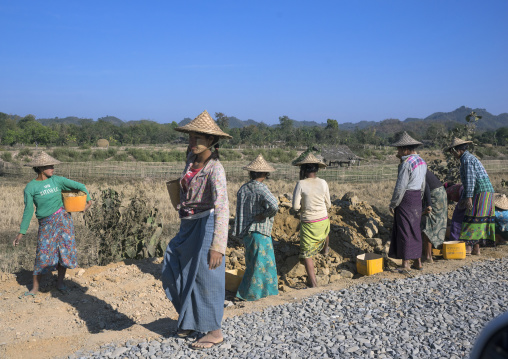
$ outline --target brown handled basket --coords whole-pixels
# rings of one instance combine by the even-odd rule
[[[177,210],[177,207],[180,202],[180,188],[179,179],[175,179],[167,182],[166,183],[167,188],[170,198],[172,204],[175,210]]]

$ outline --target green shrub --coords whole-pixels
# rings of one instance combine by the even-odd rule
[[[82,144],[79,148],[83,150],[89,150],[91,147],[87,144]]]
[[[130,148],[125,150],[129,155],[133,156],[137,161],[146,162],[178,162],[186,160],[186,156],[184,152],[175,150],[169,151],[158,151],[139,149],[134,148]]]
[[[162,224],[158,216],[158,209],[149,205],[143,194],[138,194],[132,198],[126,208],[120,211],[123,195],[111,188],[101,189],[98,194],[93,193],[92,198],[95,203],[85,214],[85,225],[99,238],[99,261],[101,265],[126,259],[138,259],[159,256],[163,255],[167,244],[166,240],[161,239]]]
[[[221,162],[222,161],[234,161],[241,160],[242,156],[240,152],[232,150],[224,149],[219,150]]]
[[[110,157],[108,153],[108,150],[96,150],[92,152],[92,160],[98,161],[102,161]]]
[[[246,149],[242,151],[243,155],[245,156],[247,160],[251,161],[257,157],[260,153],[264,157],[266,161],[274,163],[289,163],[297,157],[297,152],[293,149],[288,151],[280,148],[276,148],[272,149]]]
[[[483,158],[484,156],[497,157],[499,153],[497,152],[495,148],[491,147],[484,147],[478,149],[477,151],[481,151],[482,153]]]
[[[1,159],[6,162],[11,162],[12,160],[12,154],[13,153],[5,151],[7,152],[3,152],[0,156]]]
[[[113,158],[114,161],[126,161],[128,157],[128,154],[126,153],[120,153],[116,154]]]
[[[116,155],[117,153],[117,149],[113,148],[108,148],[107,153],[110,156],[108,157],[112,157]]]
[[[24,148],[22,149],[18,152],[18,156],[30,156],[34,153],[28,148]]]
[[[79,151],[68,148],[58,147],[53,150],[51,154],[55,158],[63,162],[85,162],[89,160],[90,155],[91,151],[90,150],[86,151]]]

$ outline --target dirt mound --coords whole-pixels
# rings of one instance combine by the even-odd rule
[[[317,278],[320,285],[326,284],[344,278],[352,278],[356,272],[356,256],[363,253],[374,252],[381,254],[385,254],[387,250],[387,242],[389,242],[392,219],[377,213],[367,202],[359,201],[355,195],[348,193],[340,200],[335,200],[329,211],[329,217],[331,222],[330,241],[330,252],[328,256],[318,255],[314,257]],[[305,269],[299,260],[299,216],[291,207],[290,196],[286,195],[279,198],[279,211],[275,217],[272,234],[279,281],[279,289],[284,290],[286,285],[292,287],[299,287],[304,285],[307,278]],[[245,269],[245,262],[243,245],[240,239],[230,236],[226,257],[226,268],[231,269]]]

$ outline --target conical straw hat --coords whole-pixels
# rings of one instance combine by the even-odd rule
[[[412,137],[408,135],[406,131],[405,130],[399,140],[389,146],[396,147],[402,147],[409,146],[422,145],[422,143],[412,138]]]
[[[310,152],[309,153],[304,159],[301,160],[301,161],[294,164],[296,166],[300,166],[304,164],[318,164],[319,166],[319,168],[325,168],[326,166],[326,164],[321,161],[317,158]]]
[[[253,161],[243,168],[244,170],[263,173],[266,172],[271,172],[275,171],[275,168],[274,168],[265,160],[261,154],[259,154]]]
[[[231,139],[233,137],[228,134],[222,131],[207,111],[205,110],[198,116],[193,120],[187,124],[183,126],[175,128],[176,131],[187,133],[194,132],[213,135],[223,138]]]
[[[466,141],[455,137],[452,142],[450,146],[449,146],[444,150],[448,151],[452,148],[463,144],[467,144],[474,143],[471,141]]]
[[[25,164],[25,166],[32,167],[40,167],[60,164],[61,162],[46,153],[47,152],[42,151],[40,153],[35,156],[31,162]]]
[[[503,210],[508,210],[508,198],[505,194],[495,193],[494,196],[494,203],[495,207],[497,207]]]

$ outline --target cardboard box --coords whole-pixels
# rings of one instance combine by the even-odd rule
[[[245,271],[240,269],[235,269],[233,270],[226,270],[225,275],[225,289],[231,292],[237,293],[236,292],[243,278]]]
[[[369,276],[379,272],[383,272],[383,258],[381,255],[373,253],[366,253],[357,256],[356,265],[357,263],[357,270],[360,274]]]
[[[444,260],[445,259],[465,259],[466,257],[466,253],[465,242],[455,241],[449,241],[443,243],[443,247],[442,251]]]

